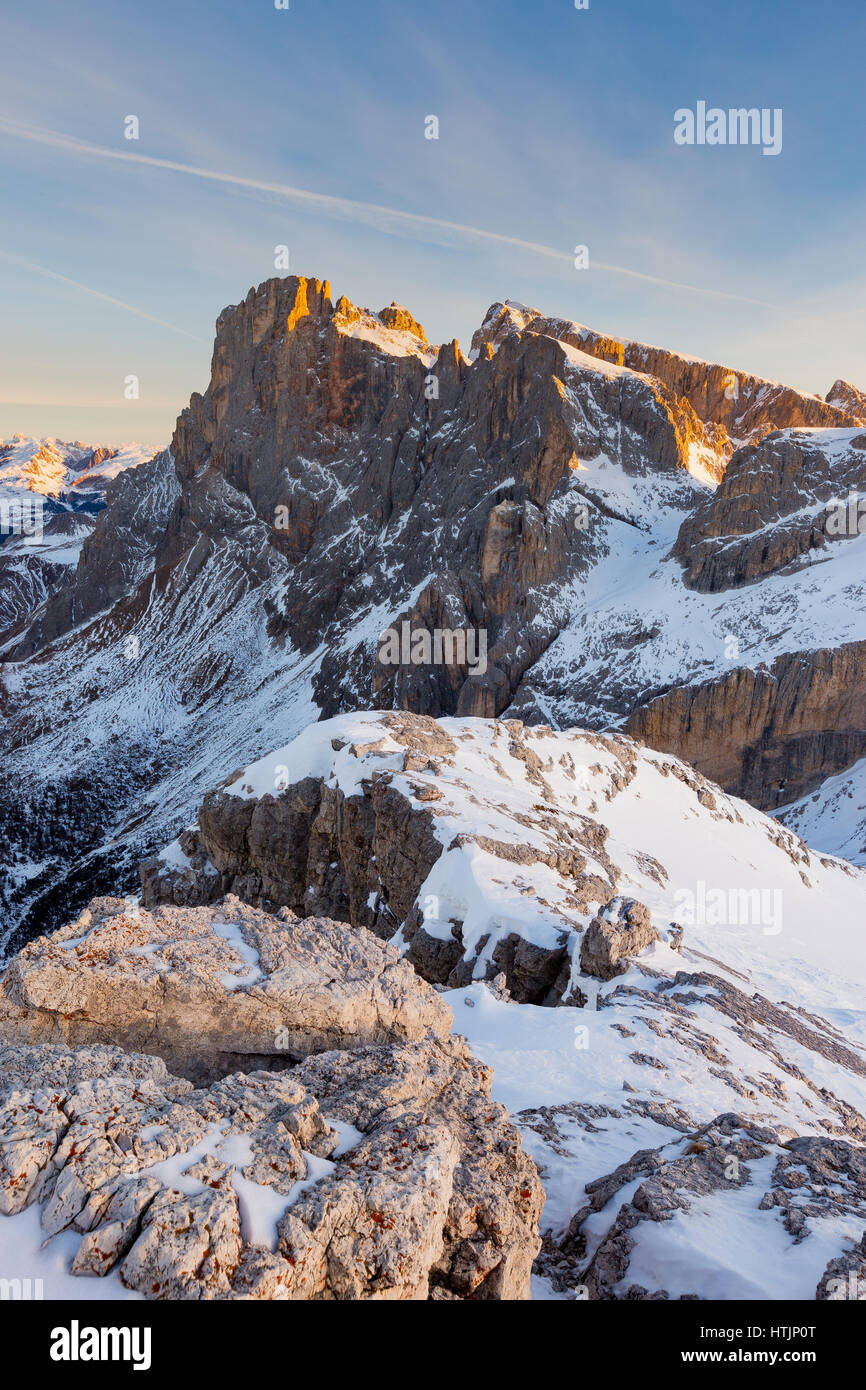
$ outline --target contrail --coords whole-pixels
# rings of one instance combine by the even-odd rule
[[[6,251],[0,248],[0,256],[37,273],[70,286],[90,296],[124,310],[138,317],[182,335],[203,344],[204,340],[176,325],[151,314],[135,306],[79,282],[60,273]]]
[[[318,207],[325,213],[367,221],[387,231],[395,224],[453,234],[495,244],[508,246],[533,254],[561,261],[572,261],[572,254],[561,249],[426,214],[410,212],[373,203],[320,193],[294,186],[211,170],[168,159],[95,145],[61,133],[24,125],[0,116],[0,132],[82,156],[155,167],[205,180],[266,193]],[[594,268],[677,291],[740,302],[772,309],[777,307],[765,301],[726,291],[701,287],[674,281],[625,267],[593,260]]]

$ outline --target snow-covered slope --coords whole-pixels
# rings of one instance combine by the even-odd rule
[[[814,1300],[820,1284],[822,1298],[854,1299],[864,1261],[861,1243],[866,1217],[862,1164],[866,1094],[863,1049],[850,1049],[841,1065],[833,1057],[839,1037],[822,1025],[798,1032],[796,1016],[786,1015],[784,1032],[768,1024],[760,1002],[753,1016],[739,1015],[719,993],[712,978],[684,976],[676,986],[638,966],[606,991],[599,1011],[550,1010],[499,999],[482,983],[447,993],[459,1029],[480,1058],[494,1069],[493,1095],[518,1119],[526,1149],[535,1160],[547,1195],[540,1228],[548,1233],[533,1288],[534,1298],[689,1296],[709,1300]],[[822,1108],[828,1096],[838,1099],[843,1118]]]
[[[84,542],[93,530],[94,520],[85,512],[65,511],[48,515],[37,530],[7,538],[0,548],[0,647],[27,624],[46,602],[56,595],[74,572]]]
[[[213,860],[195,867],[175,842],[160,856],[166,885],[189,892],[197,875],[204,889],[297,894],[311,913],[348,892],[365,924],[393,939],[428,978],[441,979],[441,953],[458,941],[463,955],[448,975],[457,1028],[494,1070],[494,1094],[517,1118],[548,1193],[541,1228],[549,1232],[536,1281],[536,1297],[625,1297],[632,1288],[708,1298],[809,1299],[861,1237],[866,1219],[862,1159],[866,1122],[866,871],[809,848],[776,821],[707,782],[686,765],[616,735],[522,727],[517,721],[430,719],[388,712],[345,716],[313,725],[296,740],[235,774],[202,806],[197,843]],[[600,979],[583,947],[613,904],[636,899],[648,907],[657,939],[620,963],[622,973]],[[558,1009],[519,1001],[531,971],[543,979],[544,957],[566,956]]]
[[[112,448],[18,435],[0,442],[0,650],[30,625],[59,592],[72,583],[84,543],[94,530],[94,517],[106,507],[106,490],[114,479],[150,458],[153,451],[135,444]]]
[[[778,822],[708,782],[687,765],[617,736],[525,726],[513,721],[430,719],[388,713],[347,715],[312,725],[297,739],[239,773],[222,789],[201,823],[205,846],[234,855],[220,831],[240,815],[233,803],[254,800],[263,818],[284,789],[312,778],[345,797],[358,797],[379,778],[428,820],[442,851],[415,892],[420,930],[442,942],[454,938],[455,922],[475,979],[497,973],[500,947],[513,932],[543,951],[555,951],[566,936],[573,983],[580,973],[579,938],[594,916],[614,895],[642,900],[665,941],[676,922],[686,927],[688,950],[718,956],[756,990],[783,990],[791,1003],[857,1027],[866,1044],[866,872],[811,849]],[[404,942],[404,927],[387,908],[392,888],[374,861],[367,869],[371,922],[380,932],[389,915]],[[261,849],[262,858],[280,856],[279,830]],[[256,870],[255,857],[241,860],[234,871]],[[668,969],[678,963],[668,948],[658,946]]]
[[[52,916],[65,914],[99,888],[133,886],[137,865],[158,837],[164,840],[188,820],[205,791],[254,750],[265,748],[274,736],[290,738],[317,716],[310,678],[315,663],[288,645],[275,649],[269,640],[261,590],[244,590],[238,553],[228,548],[208,560],[192,586],[181,576],[162,593],[152,590],[132,624],[123,628],[107,613],[89,625],[86,640],[59,641],[48,664],[5,665],[3,678],[6,690],[26,699],[26,718],[6,784],[10,792],[1,825],[7,905],[0,953],[15,943],[19,904],[38,899]],[[70,700],[71,721],[54,724],[45,714]],[[58,803],[58,767],[77,789]],[[39,715],[38,754],[30,745],[29,727]],[[99,690],[99,700],[88,700],[86,691]]]
[[[826,780],[816,792],[778,811],[776,817],[817,850],[843,857],[855,864],[866,865],[866,759],[861,759],[848,771]]]

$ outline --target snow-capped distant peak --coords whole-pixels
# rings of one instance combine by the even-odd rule
[[[126,444],[114,447],[87,444],[80,441],[66,442],[52,437],[38,438],[16,433],[11,438],[0,441],[0,492],[29,491],[62,503],[103,497],[108,483],[126,469],[147,461],[155,452],[152,448],[138,444]]]

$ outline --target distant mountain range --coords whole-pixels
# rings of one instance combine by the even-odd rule
[[[56,510],[99,510],[105,502],[105,494],[109,483],[127,468],[134,467],[152,456],[154,451],[134,444],[119,447],[95,446],[78,442],[70,443],[51,438],[39,439],[18,434],[9,439],[0,441],[0,496],[15,496],[21,489],[39,495]]]
[[[73,574],[85,540],[93,530],[96,515],[105,507],[107,488],[125,469],[137,467],[154,452],[136,444],[115,448],[16,435],[0,442],[0,630],[6,638],[15,634]]]

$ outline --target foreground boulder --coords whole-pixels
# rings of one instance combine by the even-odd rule
[[[0,1052],[0,1241],[6,1220],[40,1202],[42,1231],[48,1240],[62,1232],[81,1233],[71,1273],[84,1276],[113,1276],[150,1299],[527,1299],[543,1194],[537,1174],[503,1108],[489,1100],[492,1071],[475,1060],[462,1038],[429,1040],[321,1054],[291,1072],[234,1073],[201,1090],[170,1075],[160,1059],[107,1047],[5,1046]]]
[[[75,923],[30,943],[12,960],[0,982],[0,1041],[111,1043],[162,1057],[175,1072],[194,1080],[208,1080],[240,1067],[282,1064],[325,1049],[447,1035],[452,1021],[451,1009],[389,945],[368,933],[323,918],[297,919],[287,910],[278,917],[258,910],[229,895],[220,908],[160,908],[151,914],[119,899],[96,899]]]

